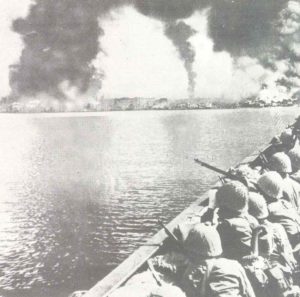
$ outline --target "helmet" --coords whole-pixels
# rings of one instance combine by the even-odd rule
[[[283,145],[289,145],[293,140],[293,134],[292,129],[288,128],[289,129],[285,129],[282,133],[281,132],[280,139]]]
[[[257,193],[252,192],[249,194],[248,209],[249,214],[253,216],[257,219],[262,219],[267,218],[269,214],[267,205],[266,201],[263,196]]]
[[[288,155],[287,155],[283,152],[278,152],[278,153],[273,154],[269,161],[269,165],[268,167],[272,170],[276,171],[280,173],[290,173],[292,172],[292,168],[291,161]]]
[[[216,199],[218,207],[223,208],[225,208],[236,211],[241,212],[244,210],[247,205],[249,193],[247,187],[243,184],[240,182],[236,181],[232,181],[227,183],[220,187],[216,194]]]
[[[198,256],[211,257],[215,257],[221,255],[223,251],[222,249],[221,240],[219,234],[216,229],[212,226],[208,226],[203,224],[196,224],[190,231],[184,243],[185,250],[193,254]]]
[[[289,155],[292,165],[293,171],[298,171],[300,168],[300,147],[298,146],[296,146],[288,152],[288,157]]]
[[[277,199],[279,199],[282,197],[283,185],[283,180],[281,176],[277,172],[273,171],[270,171],[262,175],[258,181],[258,186],[262,192],[270,197]]]
[[[243,165],[238,166],[235,171],[235,174],[238,176],[247,178],[251,180],[257,180],[260,176],[259,171],[252,168],[251,168],[249,164],[241,164]]]

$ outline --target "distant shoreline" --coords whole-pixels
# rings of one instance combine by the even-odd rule
[[[75,102],[69,101],[59,101],[51,102],[43,101],[42,98],[38,99],[34,99],[27,101],[15,101],[10,98],[5,99],[0,106],[0,112],[17,113],[42,113],[65,112],[97,112],[120,111],[158,110],[198,110],[221,109],[252,108],[279,107],[279,106],[286,107],[300,104],[300,98],[293,98],[278,100],[272,99],[253,98],[241,101],[232,101],[228,100],[218,101],[216,99],[200,98],[171,100],[167,98],[151,99],[135,97],[134,98],[122,97],[123,98],[107,99],[100,99],[92,101],[81,99]]]
[[[143,111],[150,112],[157,112],[168,111],[172,112],[181,111],[200,111],[233,110],[237,110],[241,109],[250,110],[256,109],[260,110],[264,109],[291,108],[299,108],[300,105],[296,104],[291,106],[282,106],[284,105],[277,106],[255,107],[245,107],[241,106],[235,107],[226,107],[220,108],[222,107],[210,108],[198,108],[190,109],[192,108],[178,109],[147,109],[125,110],[107,110],[99,111],[101,110],[95,111],[91,110],[63,111],[50,111],[52,112],[44,111],[15,111],[17,112],[11,111],[0,111],[1,116],[2,115],[35,115],[41,114],[46,115],[50,115],[77,114],[81,114],[82,116],[88,114],[100,114],[126,112],[139,112]]]

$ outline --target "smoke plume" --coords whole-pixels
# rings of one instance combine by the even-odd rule
[[[265,54],[261,55],[261,63],[271,70],[264,84],[267,89],[271,89],[274,94],[278,93],[277,97],[287,94],[293,95],[292,94],[299,90],[300,84],[299,66],[300,58],[300,41],[299,37],[300,31],[300,3],[297,1],[288,1],[286,7],[280,11],[279,16],[275,24],[275,33],[276,39],[275,46],[269,49]],[[264,89],[261,93],[265,93]]]
[[[256,57],[260,56],[262,52],[268,51],[268,49],[276,44],[277,34],[276,27],[275,25],[279,18],[279,14],[286,4],[286,0],[275,0],[271,1],[267,0],[263,0],[257,1],[253,0],[247,1],[215,0],[211,7],[209,17],[209,33],[214,42],[214,50],[219,51],[224,50],[230,53],[235,57],[245,55]]]
[[[300,86],[300,77],[299,73],[300,59],[300,3],[297,1],[289,1],[287,7],[280,13],[280,17],[278,27],[280,41],[278,50],[275,54],[275,58],[277,61],[277,65],[276,69],[280,69],[279,62],[283,67],[283,72],[285,76],[282,81],[288,81],[289,85],[286,87]]]
[[[170,39],[176,48],[188,74],[189,93],[191,97],[199,84],[203,83],[203,77],[195,73],[209,73],[209,69],[218,66],[218,71],[224,75],[224,63],[235,82],[239,83],[239,77],[243,77],[238,87],[243,88],[242,82],[248,86],[249,94],[256,92],[260,84],[273,82],[290,90],[300,86],[300,51],[299,30],[300,16],[299,1],[265,0],[234,1],[230,0],[156,0],[84,0],[36,0],[27,17],[17,19],[13,24],[13,30],[23,38],[24,48],[20,60],[11,68],[10,83],[13,97],[32,97],[42,93],[60,99],[69,98],[68,87],[76,90],[76,94],[90,94],[92,90],[100,90],[106,74],[101,72],[101,54],[102,50],[101,39],[106,33],[99,24],[102,19],[115,9],[124,6],[131,6],[143,15],[160,21],[165,28],[165,36]],[[195,43],[198,29],[189,24],[187,20],[205,9],[207,13],[207,37],[204,42],[212,43],[212,52],[209,52],[211,64],[201,69],[199,59],[205,59],[202,45]],[[218,77],[214,77],[216,81],[206,85],[213,95]],[[223,63],[214,63],[222,56],[227,58]],[[99,66],[97,70],[93,62],[97,57]],[[110,52],[105,52],[106,57],[110,57]],[[199,63],[195,66],[195,59]],[[234,87],[228,82],[228,86]],[[210,96],[209,91],[205,95]]]
[[[194,97],[194,93],[195,85],[196,74],[193,70],[193,64],[195,57],[195,53],[190,42],[187,40],[197,32],[188,25],[181,21],[176,23],[168,23],[166,26],[165,33],[172,41],[178,50],[180,56],[184,62],[184,65],[187,72],[188,78],[188,89],[189,97],[192,98]]]
[[[147,16],[159,19],[165,22],[173,22],[180,19],[184,19],[190,17],[195,11],[204,9],[208,6],[209,0],[184,0],[186,1],[178,0],[160,0],[156,1],[150,0],[145,0],[141,1],[139,0],[135,0],[134,4],[138,11]]]
[[[0,31],[1,44],[0,47],[0,80],[1,84],[0,93],[0,98],[10,95],[11,89],[9,82],[10,69],[12,64],[20,62],[18,61],[22,52],[23,46],[22,40],[18,34],[11,29],[12,21],[17,18],[24,17],[28,14],[31,4],[31,0],[26,0],[22,1],[16,0],[11,0],[9,1],[1,1],[0,6],[0,24],[1,22]]]
[[[83,1],[77,0],[67,0],[59,1],[39,0],[31,10],[29,16],[25,19],[19,19],[14,22],[13,26],[14,30],[23,36],[25,47],[19,64],[15,66],[14,70],[11,75],[11,83],[17,94],[33,96],[41,92],[44,92],[56,97],[63,98],[66,96],[59,87],[61,83],[65,81],[75,86],[82,92],[87,91],[90,82],[93,77],[94,69],[88,64],[96,55],[99,50],[97,41],[98,35],[103,34],[102,30],[98,26],[99,6],[97,2],[92,0]]]

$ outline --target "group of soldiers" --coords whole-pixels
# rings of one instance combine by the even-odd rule
[[[216,189],[211,190],[209,206],[200,223],[188,226],[179,226],[175,232],[182,241],[189,263],[178,284],[188,297],[200,296],[227,297],[233,296],[262,297],[300,296],[299,280],[300,248],[300,145],[295,130],[288,128],[278,137],[272,140],[272,144],[264,156],[260,156],[254,161],[231,170],[231,176],[240,177],[235,180],[223,179],[223,184]]]
[[[187,222],[177,226],[173,232],[174,237],[177,241],[177,247],[170,252],[154,257],[148,261],[149,269],[158,286],[154,286],[155,290],[145,291],[146,285],[152,282],[146,277],[147,281],[139,274],[132,278],[127,285],[116,292],[112,296],[150,296],[175,297],[277,297],[300,296],[300,275],[299,271],[300,257],[300,143],[298,138],[300,123],[299,118],[294,126],[285,130],[281,135],[273,139],[269,148],[252,162],[230,170],[230,178],[222,178],[222,184],[209,192],[209,207],[198,223]],[[141,286],[135,286],[139,282]]]

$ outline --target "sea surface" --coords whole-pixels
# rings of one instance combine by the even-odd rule
[[[196,157],[225,169],[241,160],[282,130],[287,124],[292,123],[300,111],[299,107],[285,108],[219,110],[116,112],[104,113],[36,114],[0,114],[0,297],[66,297],[74,290],[89,288],[108,273],[159,229],[157,219],[167,222],[173,218],[198,197],[217,179],[217,175],[194,163],[192,158]]]

